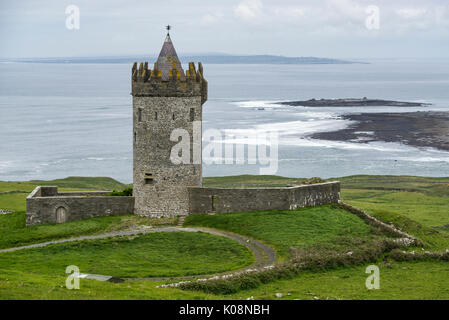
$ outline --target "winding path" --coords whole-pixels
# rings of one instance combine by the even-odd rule
[[[105,233],[96,235],[75,237],[66,239],[56,240],[40,243],[5,249],[1,249],[0,253],[36,248],[44,247],[49,245],[87,240],[93,240],[114,237],[140,235],[162,232],[203,232],[218,236],[223,236],[238,242],[251,250],[254,255],[255,259],[254,263],[247,267],[218,274],[200,275],[173,277],[159,277],[137,278],[129,278],[121,279],[110,276],[89,274],[80,274],[80,278],[94,279],[101,281],[109,281],[113,282],[127,280],[148,280],[153,281],[190,279],[200,277],[230,274],[240,272],[244,270],[268,267],[274,264],[276,259],[276,255],[273,249],[259,241],[245,236],[225,231],[214,229],[198,227],[159,227],[146,230],[134,230]]]

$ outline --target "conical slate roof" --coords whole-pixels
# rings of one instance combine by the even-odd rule
[[[161,51],[157,60],[157,67],[162,73],[162,81],[169,81],[169,71],[174,68],[179,71],[181,80],[185,80],[185,75],[180,61],[177,55],[176,51],[172,42],[169,34],[167,34],[166,38],[162,47]]]

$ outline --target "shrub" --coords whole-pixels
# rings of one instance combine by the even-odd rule
[[[449,261],[449,251],[443,252],[431,252],[427,251],[421,252],[410,251],[408,252],[396,249],[390,253],[389,257],[394,260],[401,262],[406,261]]]
[[[299,180],[298,183],[299,184],[314,184],[323,183],[327,181],[325,180],[324,180],[319,177],[311,177],[313,178],[308,178]]]
[[[375,261],[381,257],[384,253],[400,247],[400,244],[389,239],[380,238],[376,238],[369,240],[343,238],[340,243],[333,246],[314,245],[301,249],[291,249],[292,255],[292,259],[287,263],[278,265],[270,269],[265,269],[248,273],[244,273],[223,279],[223,278],[200,281],[196,281],[181,283],[178,287],[184,290],[202,291],[207,293],[218,294],[231,294],[243,290],[252,289],[257,287],[262,284],[281,279],[289,279],[295,276],[302,270],[309,270],[313,271],[317,270],[334,268],[342,266],[358,264]]]
[[[117,191],[115,190],[109,194],[107,195],[110,196],[132,196],[133,192],[133,188],[131,187],[129,187],[121,191]]]

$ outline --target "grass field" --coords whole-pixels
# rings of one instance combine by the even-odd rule
[[[324,300],[349,299],[449,299],[449,267],[447,263],[425,261],[427,262],[411,262],[391,263],[387,265],[379,264],[380,270],[380,290],[369,290],[365,288],[366,272],[366,265],[342,268],[317,272],[305,272],[292,279],[275,281],[252,290],[247,290],[229,295],[214,295],[201,292],[185,291],[172,288],[155,288],[164,282],[142,281],[129,281],[122,283],[99,282],[94,280],[82,280],[80,290],[67,290],[64,285],[66,277],[61,275],[52,276],[32,273],[19,272],[9,269],[0,271],[0,299],[164,299],[184,299],[203,300],[208,299],[219,300],[246,299],[250,297],[257,299],[278,299],[274,294],[283,293],[282,299]]]
[[[47,181],[13,182],[0,182],[0,209],[15,211],[12,214],[0,215],[0,249],[18,246],[81,235],[89,235],[126,229],[136,225],[172,224],[176,223],[174,219],[166,219],[160,220],[141,218],[134,215],[116,216],[89,219],[61,224],[49,224],[26,227],[25,222],[26,200],[27,195],[38,185],[61,185],[65,187],[59,191],[91,190],[109,190],[113,189],[120,190],[127,186],[110,178],[93,178],[72,177],[64,179]]]
[[[365,273],[367,265],[345,267],[332,270],[316,271],[306,271],[294,278],[290,279],[275,281],[252,290],[246,290],[227,296],[227,298],[245,299],[252,296],[256,299],[275,299],[275,293],[283,293],[282,299],[320,300],[359,299],[371,299],[375,300],[396,299],[449,299],[449,264],[445,263],[428,261],[424,262],[403,262],[399,263],[390,261],[386,264],[382,262],[376,264],[380,270],[380,290],[368,290],[365,286],[365,282],[368,275]]]
[[[343,201],[367,211],[372,215],[385,222],[390,222],[407,232],[416,236],[425,243],[428,249],[437,250],[449,249],[449,178],[439,178],[404,176],[380,176],[359,175],[332,179],[341,181],[342,190],[341,195]],[[254,185],[261,186],[278,186],[293,183],[302,179],[296,179],[272,176],[248,176],[206,178],[204,186],[246,186],[250,187]]]
[[[387,176],[377,177],[365,176],[342,178],[342,199],[347,202],[366,211],[383,221],[391,223],[417,237],[426,244],[427,248],[433,250],[444,250],[449,249],[449,178],[396,177],[398,178]]]
[[[203,233],[181,232],[167,232],[163,233],[156,233],[135,237],[120,237],[52,245],[45,247],[4,253],[0,255],[0,269],[12,269],[16,271],[49,275],[64,275],[67,265],[77,265],[83,273],[103,274],[118,277],[146,277],[179,276],[216,273],[240,268],[250,265],[253,261],[253,257],[248,248],[230,239]]]
[[[314,244],[338,243],[339,238],[348,236],[355,237],[369,237],[371,228],[358,217],[344,210],[328,205],[319,207],[303,208],[291,211],[270,211],[250,212],[210,215],[189,215],[185,221],[185,225],[190,226],[201,226],[225,230],[244,235],[261,240],[275,248],[282,258],[288,258],[290,248],[299,248],[308,246]]]
[[[70,257],[76,257],[86,269],[102,274],[99,269],[115,271],[106,261],[122,266],[118,269],[127,274],[140,272],[139,263],[152,268],[142,252],[134,264],[126,253],[132,252],[135,239],[118,245],[119,250],[114,253],[114,246],[110,241],[87,243],[78,248],[67,245],[45,248],[50,252],[29,250],[8,255],[0,254],[0,299],[232,299],[245,299],[252,296],[256,299],[275,299],[275,293],[283,293],[282,299],[449,299],[449,266],[447,262],[426,261],[412,262],[397,262],[386,256],[374,263],[380,267],[381,290],[369,290],[365,288],[366,264],[303,272],[291,278],[272,281],[253,289],[225,295],[216,295],[170,288],[163,289],[155,288],[162,282],[144,281],[129,281],[122,283],[107,283],[90,280],[81,280],[81,290],[68,290],[64,288],[65,276],[60,269]],[[338,178],[342,183],[342,200],[363,209],[383,221],[392,223],[423,241],[427,250],[443,251],[449,248],[449,178],[434,178],[395,176],[359,176]],[[301,209],[296,212],[265,212],[208,216],[189,216],[187,224],[211,226],[251,236],[267,243],[277,250],[283,260],[288,260],[291,248],[306,248],[311,245],[318,244],[334,248],[349,237],[356,239],[368,239],[373,236],[369,227],[356,217],[329,206]],[[47,225],[25,228],[24,222],[25,196],[38,184],[56,184],[67,189],[120,190],[127,187],[108,178],[67,178],[54,182],[0,182],[0,208],[17,212],[0,216],[0,248],[77,235],[124,229],[141,224],[154,225],[158,223],[154,220],[130,216],[94,218],[57,225]],[[220,187],[236,187],[285,186],[302,180],[271,176],[239,176],[229,177],[205,178],[204,185]],[[162,274],[164,263],[180,261],[176,256],[176,246],[169,245],[167,260],[157,247],[148,247],[143,238],[141,251],[148,248],[150,257],[162,256],[153,270]],[[179,274],[188,273],[189,264],[193,266],[205,266],[213,270],[221,257],[213,252],[209,252],[210,259],[187,262],[172,270]],[[203,239],[193,239],[192,244],[206,251],[210,241]],[[236,243],[215,242],[215,251],[228,249]],[[228,255],[227,268],[238,267]],[[241,263],[249,263],[248,256],[241,253]],[[103,248],[109,253],[107,257],[100,256]],[[166,220],[159,223],[174,224],[175,220]],[[52,257],[47,263],[45,256]]]

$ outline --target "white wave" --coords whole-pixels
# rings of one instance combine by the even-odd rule
[[[305,147],[319,147],[339,149],[350,150],[373,150],[389,152],[409,152],[415,148],[406,146],[402,144],[398,143],[388,142],[374,142],[366,143],[348,142],[340,141],[322,140],[306,138],[302,138],[300,139],[288,139],[282,141],[284,145],[296,146]]]
[[[317,132],[342,130],[352,123],[350,120],[336,119],[326,120],[304,121],[300,120],[287,122],[282,122],[259,124],[249,128],[225,129],[226,135],[245,136],[252,136],[272,132],[278,132],[280,136],[295,136],[299,137],[309,135]]]
[[[371,150],[391,153],[393,155],[398,153],[403,154],[409,152],[414,154],[418,153],[423,156],[417,157],[404,157],[405,160],[420,162],[438,162],[442,161],[447,162],[449,153],[443,151],[443,154],[435,153],[437,150],[430,148],[419,148],[396,142],[386,142],[378,141],[365,143],[361,143],[363,139],[352,141],[333,141],[312,139],[308,136],[318,132],[331,132],[344,129],[356,121],[342,119],[340,116],[344,114],[353,113],[404,112],[427,110],[438,108],[437,105],[429,109],[430,106],[409,108],[391,107],[341,107],[337,108],[321,107],[321,108],[298,106],[289,106],[287,110],[285,105],[276,104],[284,101],[241,101],[233,103],[243,108],[284,108],[279,112],[285,112],[298,119],[298,120],[286,122],[278,122],[254,125],[248,128],[225,129],[226,135],[241,137],[250,137],[246,139],[237,139],[237,143],[248,144],[254,144],[261,143],[256,137],[261,134],[265,134],[274,131],[278,132],[279,136],[279,145],[306,147],[315,147],[330,148],[346,150]],[[224,137],[223,143],[236,143],[235,140]],[[361,131],[360,134],[373,135],[375,132],[365,132]]]
[[[231,104],[233,104],[243,108],[286,108],[286,106],[284,105],[276,104],[279,102],[284,102],[282,101],[259,101],[256,100],[252,101],[245,101],[231,102]]]
[[[300,113],[296,113],[296,115],[307,118],[309,118],[309,120],[316,120],[313,118],[324,119],[337,119],[339,118],[337,114],[329,112],[322,112],[308,111],[306,110]]]

